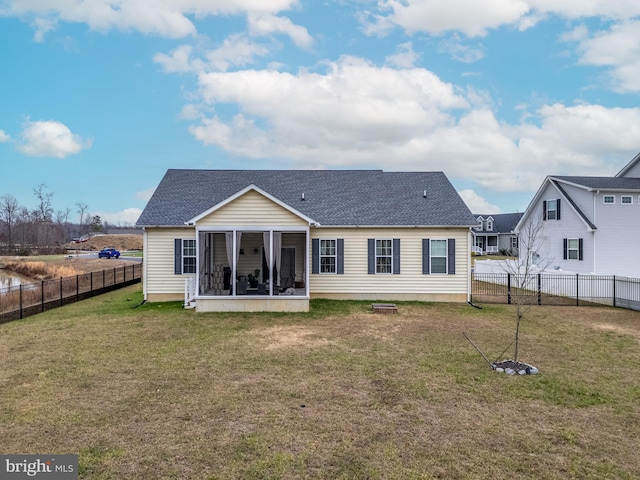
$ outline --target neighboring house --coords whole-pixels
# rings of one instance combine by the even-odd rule
[[[522,217],[523,213],[511,213],[507,214],[475,214],[477,225],[472,230],[474,239],[473,242],[472,251],[479,255],[503,253],[514,256],[518,256],[518,238],[515,232],[515,228],[519,221]]]
[[[185,300],[195,299],[197,311],[307,311],[312,297],[340,299],[453,301],[467,301],[469,297],[471,230],[476,221],[443,172],[390,172],[357,170],[318,171],[168,170],[136,224],[144,228],[144,296],[149,302],[185,299],[185,285],[194,291]]]
[[[541,226],[539,247],[530,254],[534,262],[552,268],[578,273],[590,273],[603,275],[640,276],[640,194],[640,155],[638,155],[615,176],[610,177],[560,176],[548,176],[537,192],[516,229],[522,236],[527,228],[536,224]],[[521,247],[520,255],[527,255]]]

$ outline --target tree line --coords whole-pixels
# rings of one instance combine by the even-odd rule
[[[35,208],[31,209],[21,205],[11,193],[0,196],[0,245],[12,252],[20,249],[34,246],[45,247],[55,247],[93,232],[103,232],[108,225],[98,215],[90,216],[88,209],[88,205],[81,202],[75,204],[75,212],[69,207],[59,210],[53,210],[53,199],[54,193],[48,190],[46,184],[41,184],[33,189],[33,193],[37,200]],[[78,214],[74,221],[74,213]]]

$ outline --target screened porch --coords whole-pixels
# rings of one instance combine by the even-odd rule
[[[244,230],[199,231],[197,238],[197,286],[198,298],[233,297],[243,298],[252,297],[262,298],[275,296],[308,297],[307,267],[308,263],[308,231],[281,231],[261,229]]]

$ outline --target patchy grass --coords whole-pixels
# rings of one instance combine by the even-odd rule
[[[640,313],[617,309],[594,307],[533,307],[522,325],[521,359],[540,368],[539,376],[511,377],[493,372],[461,334],[466,331],[492,361],[512,340],[515,314],[511,306],[489,305],[480,310],[461,304],[398,303],[398,315],[373,315],[369,302],[312,301],[312,311],[306,314],[200,314],[181,308],[179,303],[141,304],[140,286],[134,286],[0,327],[0,434],[4,453],[79,453],[81,478],[99,479],[356,478],[387,479],[436,478],[450,479],[541,478],[640,478],[639,438],[640,398],[637,375],[640,364]]]
[[[0,268],[12,271],[21,275],[32,278],[37,281],[57,278],[74,276],[78,274],[87,273],[118,267],[122,267],[126,265],[130,265],[132,261],[117,259],[113,259],[83,258],[82,256],[64,255],[42,255],[44,256],[26,257],[20,257],[10,256],[0,257]]]

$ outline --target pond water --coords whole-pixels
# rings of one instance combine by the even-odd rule
[[[19,286],[20,284],[29,283],[33,283],[34,280],[7,270],[0,269],[0,290],[11,287]]]

